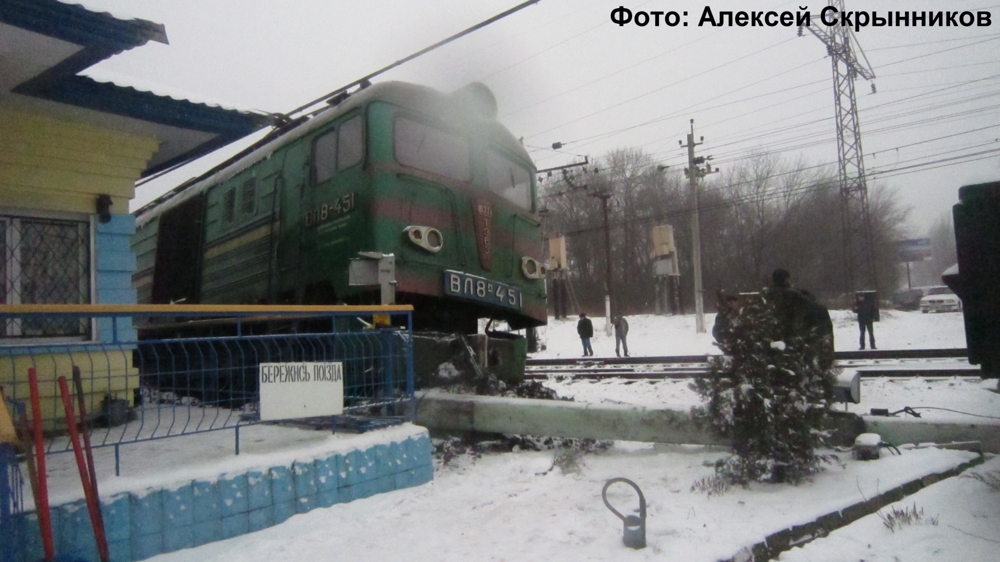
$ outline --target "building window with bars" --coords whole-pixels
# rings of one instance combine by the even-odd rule
[[[89,221],[6,215],[0,213],[0,304],[87,304],[91,302],[91,246]],[[64,338],[89,339],[91,329],[89,320],[72,318],[47,319],[29,318],[4,319],[0,338]]]

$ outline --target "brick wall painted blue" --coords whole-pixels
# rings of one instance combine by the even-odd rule
[[[218,484],[220,491],[221,503],[219,507],[220,512],[223,517],[227,517],[240,513],[245,513],[249,510],[248,493],[248,486],[246,474],[239,474],[232,477],[219,480]]]
[[[268,473],[257,471],[253,471],[247,474],[248,504],[248,509],[252,511],[272,506],[272,501],[271,482]]]
[[[334,455],[312,461],[297,461],[291,466],[279,466],[226,477],[215,481],[195,481],[170,490],[148,490],[142,494],[122,493],[105,499],[102,508],[112,561],[119,562],[145,559],[156,555],[244,534],[282,523],[297,513],[422,484],[432,480],[431,444],[427,435]],[[53,522],[58,553],[93,560],[97,557],[89,516],[84,503],[80,501],[53,507]],[[42,557],[37,518],[33,512],[18,515],[22,547],[18,553],[18,562],[34,561]]]
[[[316,472],[315,479],[318,492],[333,490],[337,488],[339,483],[338,472],[343,461],[341,455],[333,455],[333,456],[315,461]]]
[[[216,519],[219,508],[220,496],[217,482],[201,481],[193,481],[192,486],[193,514],[193,522],[197,524]]]
[[[126,493],[122,493],[114,496],[102,503],[102,516],[104,523],[106,537],[109,543],[120,543],[129,542],[131,537],[131,524],[130,495]]]
[[[193,516],[193,483],[173,490],[164,491],[163,495],[164,521],[164,529],[173,529],[190,526],[194,523]]]
[[[297,513],[305,513],[319,506],[317,499],[317,490],[315,478],[315,466],[313,461],[305,461],[307,462],[296,461],[293,465],[293,469],[295,485],[296,505],[296,509]]]
[[[88,552],[96,551],[96,545],[85,500],[80,500],[75,502],[58,506],[52,510],[53,532],[57,551],[75,556],[83,555]]]

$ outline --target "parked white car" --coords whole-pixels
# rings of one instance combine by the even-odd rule
[[[958,296],[953,293],[950,288],[942,286],[943,287],[934,287],[928,290],[925,296],[920,299],[920,309],[922,313],[935,312],[946,312],[953,311],[958,312],[962,310],[962,303]]]

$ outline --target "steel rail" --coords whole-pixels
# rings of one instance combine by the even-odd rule
[[[532,380],[544,380],[550,377],[595,380],[614,378],[634,380],[683,379],[709,375],[708,356],[673,356],[665,357],[610,358],[602,359],[560,359],[528,360],[525,377]],[[836,354],[836,367],[857,370],[863,378],[959,377],[978,378],[981,373],[978,368],[953,361],[966,357],[965,349],[938,349],[934,350],[889,350],[873,352],[840,352]]]
[[[706,363],[711,355],[707,354],[697,355],[609,358],[534,359],[529,357],[526,361],[526,366],[530,367],[541,366],[564,366],[589,364],[594,365],[634,365],[653,364]],[[920,359],[967,358],[968,354],[967,349],[962,348],[940,349],[890,350],[852,351],[835,352],[834,357],[835,361],[854,360]]]
[[[708,369],[697,371],[690,370],[680,371],[620,372],[608,371],[534,371],[525,373],[525,378],[529,380],[546,380],[550,378],[569,378],[581,380],[600,380],[614,378],[629,380],[679,380],[708,376]],[[982,372],[976,368],[965,369],[911,369],[889,370],[870,370],[858,369],[862,378],[913,378],[917,377],[930,378],[945,378],[958,377],[979,380]]]

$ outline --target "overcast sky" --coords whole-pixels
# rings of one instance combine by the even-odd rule
[[[831,65],[823,44],[808,32],[799,38],[795,27],[698,27],[701,10],[795,10],[806,3],[774,0],[698,2],[684,1],[544,0],[518,13],[382,76],[379,80],[405,80],[451,91],[475,80],[487,84],[498,97],[501,121],[525,143],[539,168],[566,164],[583,155],[598,156],[618,147],[639,147],[663,164],[683,168],[687,154],[677,146],[694,118],[696,135],[706,137],[700,151],[722,168],[753,152],[773,151],[788,159],[803,158],[810,166],[837,162]],[[322,0],[84,0],[86,7],[165,24],[171,45],[150,43],[95,66],[94,75],[162,93],[244,109],[285,112],[520,3],[516,0],[368,0],[361,2]],[[870,187],[896,190],[911,210],[911,236],[923,235],[928,224],[949,211],[962,184],[1000,179],[1000,11],[994,0],[935,2],[924,0],[847,0],[848,10],[951,10],[992,11],[994,23],[989,27],[866,27],[856,35],[876,76],[877,94],[864,79],[857,82],[863,149]],[[610,12],[621,5],[632,10],[688,10],[687,27],[616,25],[610,21]],[[207,167],[203,162],[138,188],[135,204],[140,204]],[[546,149],[557,141],[565,144],[561,151]]]

